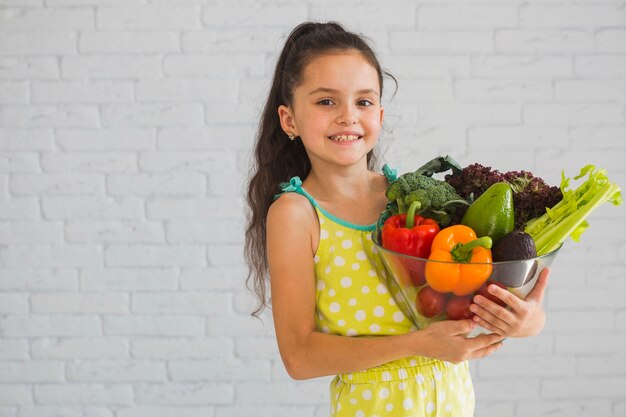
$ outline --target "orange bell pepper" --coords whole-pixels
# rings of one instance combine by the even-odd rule
[[[451,292],[460,296],[470,294],[479,289],[484,282],[489,278],[492,272],[492,262],[491,251],[492,239],[488,236],[477,238],[475,233],[470,227],[459,224],[442,229],[435,237],[432,244],[432,250],[425,268],[425,277],[428,284],[435,290],[441,293]]]

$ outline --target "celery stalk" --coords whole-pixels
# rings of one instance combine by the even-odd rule
[[[574,241],[579,241],[581,235],[588,226],[586,219],[592,211],[608,201],[617,206],[622,202],[620,186],[609,181],[606,170],[602,169],[596,170],[594,165],[587,165],[581,169],[580,174],[573,179],[578,179],[588,175],[587,179],[573,191],[568,189],[570,180],[562,172],[562,179],[560,187],[564,198],[552,208],[548,208],[545,214],[528,222],[525,228],[525,232],[531,235],[535,241],[538,256],[544,255],[556,249],[570,236]]]

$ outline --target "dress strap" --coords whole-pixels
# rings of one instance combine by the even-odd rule
[[[383,173],[387,179],[389,183],[393,182],[397,180],[397,169],[393,169],[387,164],[385,164],[382,169]]]
[[[313,197],[302,188],[302,181],[298,176],[294,176],[287,182],[280,183],[279,186],[282,192],[274,196],[274,201],[283,194],[287,192],[295,192],[306,197],[310,201],[312,205],[316,207],[318,206],[316,202]]]

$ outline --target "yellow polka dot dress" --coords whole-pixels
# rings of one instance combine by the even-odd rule
[[[316,209],[320,224],[320,242],[314,257],[316,284],[316,323],[319,330],[330,334],[354,337],[399,335],[416,329],[395,303],[382,278],[385,271],[371,238],[375,225],[355,225],[338,218],[327,212],[302,188],[299,177],[295,177],[280,186],[284,192],[296,192],[307,197]],[[474,407],[474,393],[467,361],[457,365],[442,361],[423,357],[408,357],[366,370],[337,375],[330,385],[331,413],[333,417],[473,416]]]

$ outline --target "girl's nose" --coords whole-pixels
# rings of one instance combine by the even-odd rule
[[[355,110],[353,106],[347,105],[341,109],[339,116],[338,114],[337,122],[342,125],[350,125],[355,124],[359,121],[356,115]]]

